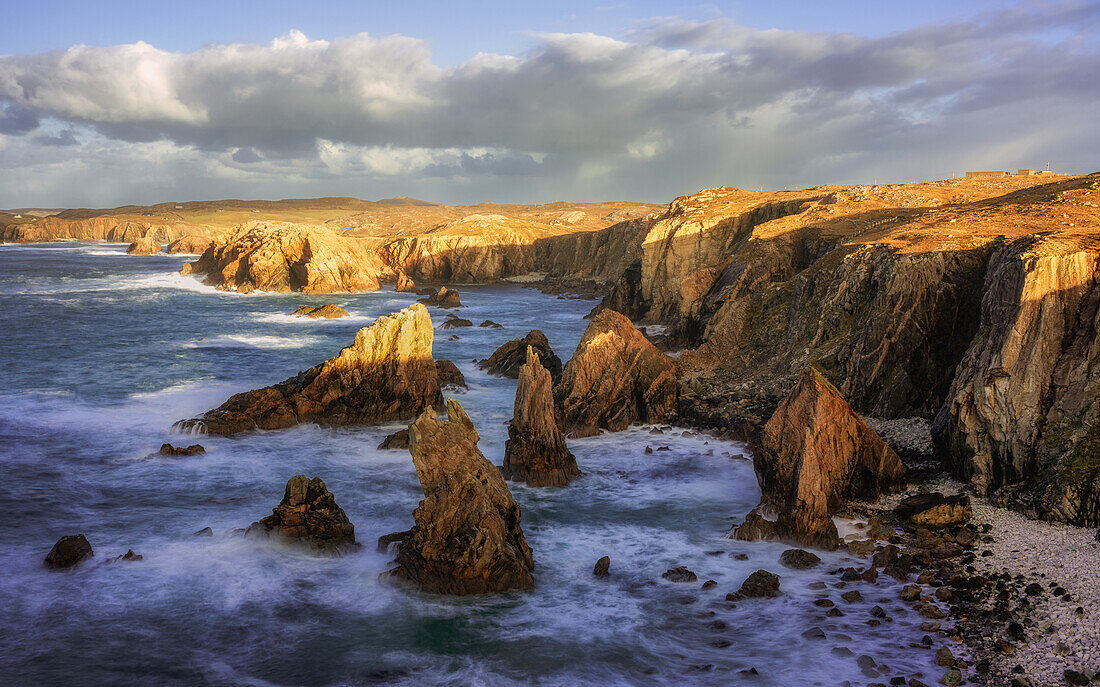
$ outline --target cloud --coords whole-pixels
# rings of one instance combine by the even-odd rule
[[[885,36],[749,29],[724,18],[699,23],[665,18],[620,38],[588,34],[534,34],[532,50],[519,56],[480,54],[450,69],[436,66],[426,43],[413,37],[358,35],[323,42],[294,31],[265,45],[213,45],[188,53],[164,51],[145,43],[102,47],[78,46],[42,54],[0,56],[0,133],[8,137],[0,171],[12,171],[16,157],[42,169],[31,198],[17,198],[12,187],[0,191],[0,205],[69,204],[70,177],[40,166],[62,139],[88,175],[133,154],[132,172],[120,164],[100,203],[171,198],[173,193],[138,172],[153,150],[171,167],[206,170],[204,181],[188,180],[185,189],[200,196],[221,195],[229,178],[240,195],[259,196],[383,192],[452,201],[629,198],[660,200],[715,184],[778,187],[832,182],[943,177],[971,166],[1034,166],[1053,158],[1064,169],[1088,170],[1100,152],[1100,83],[1100,4],[1084,1],[1025,5],[953,23],[922,26]],[[83,133],[29,136],[42,118]]]

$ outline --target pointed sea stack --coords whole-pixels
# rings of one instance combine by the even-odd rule
[[[425,496],[414,512],[415,525],[408,533],[400,535],[396,558],[397,567],[387,572],[386,576],[414,583],[423,590],[434,593],[465,595],[529,588],[533,586],[533,557],[520,526],[520,510],[496,466],[489,462],[478,449],[479,434],[460,405],[452,399],[447,399],[447,421],[437,419],[433,410],[427,409],[410,427],[410,450]]]
[[[411,419],[426,408],[442,406],[438,369],[432,357],[433,328],[427,310],[423,305],[414,304],[396,313],[378,318],[373,324],[358,331],[353,344],[341,350],[337,356],[279,384],[235,395],[222,405],[200,417],[176,423],[175,429],[226,435],[257,429],[271,430],[312,422],[326,426],[364,424]]]
[[[581,474],[573,454],[568,450],[564,435],[556,426],[550,374],[542,365],[533,347],[527,346],[527,363],[521,367],[514,405],[514,415],[510,425],[502,471],[505,480],[526,482],[528,486],[566,486],[571,479]]]
[[[555,388],[555,400],[560,410],[561,428],[568,437],[594,436],[601,428],[619,432],[634,423],[655,423],[671,421],[675,417],[679,388],[677,362],[660,352],[636,329],[628,318],[614,310],[604,309],[594,316],[572,358],[566,365],[560,382]]]
[[[839,537],[831,516],[845,502],[852,499],[873,501],[883,494],[900,489],[905,483],[905,469],[895,452],[853,411],[835,388],[816,369],[808,368],[796,386],[765,425],[754,451],[754,464],[762,495],[761,502],[732,535],[741,540],[774,539],[832,550],[838,546]]]
[[[354,527],[344,512],[336,503],[333,495],[319,477],[308,478],[303,475],[296,475],[287,482],[283,498],[272,514],[248,527],[245,536],[277,536],[295,543],[305,544],[311,548],[330,553],[340,553],[355,547]]]

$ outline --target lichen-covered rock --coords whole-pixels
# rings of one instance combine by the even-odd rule
[[[865,422],[852,410],[834,387],[816,369],[808,368],[798,384],[764,427],[754,451],[754,465],[762,494],[761,503],[733,533],[737,539],[778,539],[832,550],[840,541],[831,515],[849,499],[875,500],[882,494],[897,490],[905,484],[905,470],[899,458]]]
[[[463,307],[460,301],[459,294],[457,290],[447,288],[446,286],[442,286],[434,293],[425,298],[417,299],[422,303],[442,308],[452,308]]]
[[[126,254],[139,255],[151,255],[159,253],[163,250],[160,243],[150,236],[145,236],[137,239],[128,246],[126,250]]]
[[[395,567],[385,575],[410,582],[428,592],[459,595],[498,592],[533,587],[534,560],[520,525],[520,510],[496,466],[489,462],[477,448],[479,434],[460,405],[452,399],[447,400],[447,421],[438,420],[433,410],[426,410],[410,427],[410,451],[425,497],[413,513],[415,524],[398,546]]]
[[[294,311],[293,315],[301,317],[303,316],[315,319],[321,318],[326,319],[335,319],[349,316],[348,312],[342,308],[334,304],[326,304],[318,307],[310,306],[302,306]]]
[[[550,373],[541,364],[533,347],[527,346],[527,362],[521,367],[515,398],[513,418],[509,426],[502,472],[506,480],[526,482],[530,486],[565,486],[572,479],[580,475],[575,458],[566,445],[565,437],[556,425]]]
[[[291,478],[287,483],[282,501],[273,509],[273,513],[248,527],[245,536],[274,536],[328,553],[341,553],[355,547],[354,527],[344,512],[337,504],[333,495],[319,477],[308,478],[302,474]]]
[[[624,315],[606,308],[594,316],[572,358],[565,367],[560,381],[555,388],[555,400],[560,411],[561,428],[568,437],[594,436],[601,428],[619,432],[634,423],[654,423],[671,421],[675,416],[679,389],[677,362],[656,349],[633,325]]]
[[[201,254],[214,243],[212,238],[189,234],[176,239],[168,243],[165,252],[171,254]]]
[[[54,545],[44,560],[46,567],[53,569],[57,569],[70,567],[93,555],[92,547],[84,535],[70,535],[61,537]]]
[[[184,265],[180,274],[203,275],[203,282],[219,289],[246,293],[256,290],[281,292],[294,291],[311,293],[373,291],[379,288],[378,275],[390,273],[377,254],[355,239],[341,236],[324,227],[299,225],[281,222],[252,222],[239,226],[234,233],[216,240],[195,262]]]
[[[358,331],[353,342],[335,357],[278,384],[238,394],[201,417],[176,423],[176,430],[227,434],[258,429],[279,429],[310,422],[328,426],[360,424],[412,419],[425,408],[442,406],[438,369],[432,357],[433,330],[427,310],[422,305],[414,304],[396,313],[378,318],[373,324]]]
[[[489,358],[478,361],[477,366],[490,374],[518,379],[520,370],[527,360],[526,353],[528,347],[534,348],[539,357],[541,364],[550,372],[552,383],[556,383],[562,374],[562,362],[553,351],[545,334],[540,330],[532,330],[521,339],[513,339],[500,346]]]
[[[443,387],[449,387],[453,389],[469,389],[464,376],[457,366],[451,360],[441,360],[436,362],[437,371],[440,385]]]

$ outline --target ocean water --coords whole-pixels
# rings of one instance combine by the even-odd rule
[[[206,455],[184,458],[151,457],[161,443],[188,444],[194,439],[170,432],[171,423],[216,406],[233,393],[282,380],[337,353],[362,325],[415,301],[415,295],[390,292],[331,296],[220,293],[176,273],[184,256],[126,256],[121,245],[0,246],[0,539],[0,683],[8,685],[730,685],[859,685],[922,673],[929,684],[938,678],[930,651],[914,648],[920,619],[900,604],[892,579],[861,586],[866,603],[845,605],[836,589],[809,590],[814,580],[837,581],[825,571],[858,562],[845,554],[823,554],[824,564],[807,572],[779,567],[780,544],[734,542],[724,537],[732,521],[755,505],[760,495],[744,445],[670,429],[654,435],[651,426],[569,442],[585,476],[562,490],[511,485],[537,565],[535,590],[475,598],[436,597],[378,581],[390,558],[374,550],[377,536],[409,527],[421,492],[407,451],[378,451],[377,444],[401,425],[330,429],[309,426],[228,438],[203,436]],[[591,302],[566,300],[511,285],[460,288],[467,320],[494,319],[506,328],[439,330],[445,312],[434,309],[436,359],[451,358],[465,374],[471,390],[454,394],[478,426],[483,454],[500,464],[516,382],[482,374],[471,362],[532,328],[542,328],[564,362],[582,336]],[[322,477],[354,524],[362,549],[342,558],[327,558],[232,534],[277,506],[288,478],[298,473]],[[70,571],[46,571],[41,560],[60,535],[85,533],[96,556]],[[760,567],[782,575],[781,597],[728,604],[723,598]],[[288,316],[298,305],[341,304],[352,317],[321,321]],[[673,584],[660,573],[679,564],[696,571],[698,583]],[[830,619],[811,601],[827,594],[847,613]],[[877,676],[860,670],[855,659],[863,653],[890,667]],[[879,602],[895,620],[870,628],[868,608]],[[595,579],[591,567],[602,554],[611,556],[611,578]],[[107,562],[129,548],[145,557],[141,562]],[[825,630],[825,640],[802,636],[813,626]],[[209,525],[214,537],[192,536]]]

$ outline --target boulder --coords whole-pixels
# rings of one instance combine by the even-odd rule
[[[521,339],[513,339],[499,347],[489,358],[478,361],[477,366],[490,374],[518,379],[520,369],[526,362],[526,352],[528,347],[534,348],[539,357],[541,364],[550,372],[552,383],[557,383],[562,373],[562,365],[560,359],[554,353],[544,333],[537,329],[531,331]]]
[[[502,472],[506,480],[526,482],[530,486],[565,486],[572,479],[580,475],[575,458],[566,445],[565,437],[556,425],[550,373],[541,364],[533,347],[527,346],[527,361],[521,368],[515,397],[513,418],[509,426]]]
[[[835,388],[816,369],[810,368],[765,425],[754,448],[754,465],[762,495],[761,502],[733,532],[736,539],[776,539],[833,550],[840,544],[832,514],[849,499],[875,501],[881,494],[897,490],[905,484],[905,470],[899,458],[867,424],[851,409]]]
[[[163,443],[158,452],[158,455],[176,457],[185,457],[199,455],[205,453],[205,448],[199,444],[193,444],[186,447],[176,447],[168,443]]]
[[[152,255],[162,252],[162,245],[150,236],[140,238],[129,244],[126,250],[126,254],[139,255]]]
[[[504,326],[491,320],[485,320],[477,326],[483,328],[502,329]]]
[[[745,580],[737,592],[732,594],[727,594],[726,600],[734,601],[749,598],[773,598],[778,596],[780,587],[780,577],[763,569],[754,572]]]
[[[248,527],[245,533],[246,537],[261,537],[274,536],[328,553],[341,553],[356,547],[354,532],[354,527],[319,477],[308,478],[303,475],[296,475],[287,482],[283,498],[272,514]]]
[[[276,222],[260,221],[241,224],[233,233],[218,239],[194,262],[185,264],[179,273],[202,275],[203,282],[219,289],[247,293],[257,290],[282,292],[293,291],[311,293],[376,291],[379,287],[378,274],[389,273],[378,254],[356,239],[342,236],[325,227]]]
[[[468,389],[464,376],[457,366],[451,360],[441,360],[436,362],[437,371],[439,382],[442,387],[446,387]]]
[[[378,445],[378,449],[382,450],[389,449],[407,449],[409,445],[409,429],[402,429],[388,436]]]
[[[445,320],[441,327],[443,329],[449,329],[467,327],[472,327],[473,325],[472,321],[465,319],[452,316]]]
[[[460,301],[458,290],[449,289],[445,286],[439,288],[436,292],[424,298],[418,299],[421,303],[442,308],[454,308],[463,307]]]
[[[662,578],[675,583],[687,583],[697,581],[697,575],[685,566],[678,566],[662,573]]]
[[[940,528],[956,526],[969,521],[973,515],[968,496],[964,494],[946,497],[938,491],[924,494],[917,494],[904,499],[896,506],[895,511],[899,518],[911,527]]]
[[[628,318],[613,310],[605,309],[594,316],[573,356],[565,367],[560,381],[555,388],[555,400],[560,410],[561,428],[570,437],[593,436],[603,429],[619,432],[634,423],[658,423],[671,421],[676,413],[679,386],[677,362],[657,350],[633,325]]]
[[[610,557],[605,555],[598,559],[593,569],[593,575],[597,577],[605,577],[609,575]]]
[[[201,254],[209,247],[213,244],[213,240],[209,238],[195,235],[186,235],[168,243],[165,252],[171,254]]]
[[[399,272],[395,284],[395,291],[405,293],[414,293],[418,290],[415,283],[405,272]]]
[[[426,408],[442,405],[438,368],[432,358],[433,329],[427,309],[418,303],[396,313],[378,318],[373,324],[358,331],[353,342],[335,357],[276,385],[237,394],[222,405],[198,418],[176,422],[175,429],[227,435],[256,429],[273,430],[311,422],[327,426],[361,424],[410,419]]]
[[[350,316],[348,312],[342,308],[333,304],[326,304],[318,307],[308,306],[302,306],[295,310],[293,315],[301,317],[332,319]]]
[[[92,548],[84,534],[63,536],[57,541],[44,559],[45,564],[47,568],[58,569],[71,567],[94,554]]]
[[[811,568],[819,564],[822,559],[811,552],[800,549],[787,549],[781,555],[779,561],[784,567],[801,570]]]
[[[410,427],[410,451],[425,497],[413,513],[415,523],[405,540],[398,545],[395,568],[384,574],[389,577],[410,582],[427,592],[462,595],[525,589],[533,586],[533,556],[520,527],[520,509],[497,468],[478,451],[479,434],[460,405],[452,399],[447,399],[447,421],[439,420],[432,409],[426,409]]]

